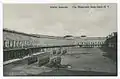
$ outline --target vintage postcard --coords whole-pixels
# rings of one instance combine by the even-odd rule
[[[22,4],[3,4],[3,75],[6,76],[117,76],[117,4],[115,3],[64,3],[34,4],[29,4],[26,3]]]

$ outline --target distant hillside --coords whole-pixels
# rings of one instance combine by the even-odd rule
[[[44,35],[36,34],[29,34],[21,32],[15,31],[16,30],[12,30],[5,28],[4,27],[3,32],[5,32],[14,33],[23,35],[28,36],[40,38],[44,38],[57,39],[63,39],[63,37],[57,36]]]

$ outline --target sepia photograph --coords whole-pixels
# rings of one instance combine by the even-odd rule
[[[26,4],[28,3],[20,4],[17,3],[13,4],[3,4],[3,76],[39,76],[118,76],[117,69],[117,29],[117,4],[115,3],[59,3],[31,4]]]

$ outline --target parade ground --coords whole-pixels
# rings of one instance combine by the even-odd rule
[[[74,48],[69,48],[67,53],[66,54],[62,56],[62,59],[61,64],[64,65],[68,65],[69,63],[70,67],[68,68],[61,68],[59,69],[51,68],[44,66],[38,67],[38,64],[36,63],[34,63],[30,65],[24,65],[17,63],[20,65],[13,65],[5,66],[4,69],[4,75],[49,75],[47,76],[52,75],[116,75],[117,70],[116,65],[113,60],[109,59],[109,58],[104,56],[105,52],[98,48],[86,48],[72,47]]]

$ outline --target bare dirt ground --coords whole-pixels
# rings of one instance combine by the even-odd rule
[[[67,64],[71,65],[71,68],[63,69],[64,68],[57,70],[59,69],[49,68],[44,66],[40,67],[38,67],[37,63],[35,63],[31,65],[24,65],[14,66],[4,67],[4,75],[64,75],[62,76],[67,75],[116,75],[117,69],[116,70],[116,65],[112,60],[108,58],[103,56],[104,52],[98,48],[70,48],[69,50],[68,48],[68,53],[66,55],[62,56],[62,60],[61,64],[65,65]]]
[[[67,64],[71,64],[72,67],[71,70],[79,70],[90,71],[105,72],[115,73],[116,71],[116,65],[112,60],[108,58],[103,56],[103,54],[106,52],[104,52],[98,48],[73,48],[68,50],[68,54],[65,56],[63,56],[63,60],[62,63],[64,64],[69,63]]]

